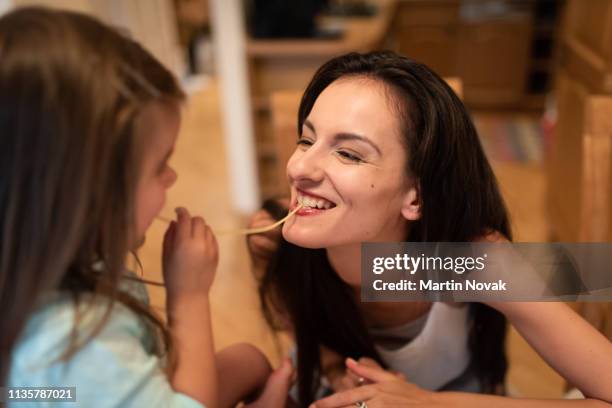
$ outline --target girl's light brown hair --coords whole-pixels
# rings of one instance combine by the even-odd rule
[[[0,321],[0,384],[4,383],[9,371],[12,351],[29,317],[45,294],[61,291],[70,293],[77,304],[89,304],[108,299],[107,311],[97,326],[98,331],[109,316],[113,302],[119,301],[140,315],[162,333],[169,348],[169,335],[163,324],[146,305],[119,289],[130,247],[130,233],[134,224],[134,196],[140,168],[140,142],[146,143],[146,135],[135,137],[135,123],[142,109],[151,102],[172,103],[181,101],[184,96],[172,74],[139,45],[92,18],[76,13],[38,8],[22,8],[0,18],[0,307],[3,317]],[[74,340],[64,355],[69,357],[78,346]],[[93,267],[96,262],[104,264],[102,271]],[[76,319],[73,340],[78,331]]]

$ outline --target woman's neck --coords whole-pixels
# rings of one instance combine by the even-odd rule
[[[331,266],[341,279],[351,287],[357,304],[368,327],[383,328],[399,326],[415,320],[427,313],[431,306],[431,302],[361,302],[361,244],[357,243],[338,247],[326,248],[327,256]]]
[[[353,244],[329,248],[326,249],[328,259],[332,267],[344,282],[350,286],[358,293],[360,292],[361,272],[361,243]]]

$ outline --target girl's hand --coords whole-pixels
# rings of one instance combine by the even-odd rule
[[[373,383],[341,392],[320,400],[310,406],[313,408],[355,407],[358,402],[365,402],[369,408],[374,408],[394,406],[401,406],[440,407],[441,405],[434,401],[435,393],[427,391],[407,382],[396,375],[380,368],[358,363],[350,358],[346,362],[347,367],[352,373]]]
[[[177,221],[172,221],[165,234],[163,245],[163,272],[167,290],[168,303],[172,305],[176,300],[193,297],[207,296],[213,281],[218,263],[218,245],[215,237],[211,229],[201,217],[191,217],[188,211],[183,208],[177,208]]]

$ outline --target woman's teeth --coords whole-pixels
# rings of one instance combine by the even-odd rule
[[[335,205],[329,201],[324,199],[318,199],[313,197],[298,195],[297,198],[297,202],[305,207],[323,209],[328,209],[334,207]]]

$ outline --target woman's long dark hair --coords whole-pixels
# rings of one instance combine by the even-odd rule
[[[496,230],[511,240],[509,218],[494,175],[481,146],[474,126],[463,104],[445,81],[424,65],[391,52],[373,52],[368,54],[351,53],[329,60],[315,74],[302,97],[298,118],[298,135],[320,92],[339,78],[362,77],[382,82],[389,90],[389,96],[397,107],[402,121],[404,140],[408,158],[406,173],[418,180],[421,200],[421,218],[409,225],[406,240],[416,242],[469,242]],[[353,292],[331,267],[324,249],[301,248],[282,239],[278,250],[270,261],[260,289],[262,300],[269,313],[271,307],[279,309],[290,317],[297,344],[297,368],[300,405],[306,406],[313,401],[321,373],[320,347],[324,346],[344,357],[370,357],[385,366],[370,337]],[[506,322],[502,314],[483,304],[475,303],[470,305],[473,324],[470,333],[471,366],[480,381],[483,392],[494,392],[503,386],[507,365],[504,349]]]
[[[0,322],[0,386],[9,376],[12,351],[28,319],[44,295],[59,291],[70,294],[78,306],[91,306],[103,299],[108,306],[106,312],[94,330],[77,340],[78,312],[71,340],[63,357],[68,358],[100,329],[109,316],[113,303],[119,301],[140,316],[170,344],[169,333],[163,322],[150,307],[119,288],[125,274],[125,262],[132,245],[136,186],[140,175],[142,147],[147,137],[136,130],[140,113],[150,102],[178,104],[185,96],[172,74],[139,45],[94,19],[77,13],[33,7],[18,9],[0,17],[0,309],[4,315]],[[102,261],[104,271],[96,270],[94,261]],[[77,312],[89,309],[78,307]]]

